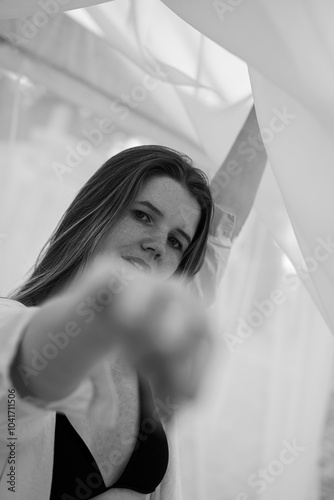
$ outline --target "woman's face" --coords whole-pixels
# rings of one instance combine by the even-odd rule
[[[168,177],[153,177],[148,179],[139,192],[135,200],[119,222],[113,229],[102,249],[102,253],[116,256],[126,260],[132,265],[141,267],[144,271],[154,274],[158,274],[161,279],[167,279],[176,271],[182,259],[183,254],[194,237],[201,213],[197,200],[183,187],[179,183]]]

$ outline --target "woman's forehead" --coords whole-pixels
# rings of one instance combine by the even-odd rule
[[[163,215],[166,218],[170,218],[176,222],[185,225],[194,233],[200,218],[201,212],[200,206],[196,199],[185,187],[175,180],[165,176],[159,177],[155,176],[146,181],[136,197],[137,202],[147,201],[154,205]]]

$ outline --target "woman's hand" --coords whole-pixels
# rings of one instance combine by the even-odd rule
[[[178,402],[195,396],[198,390],[203,370],[207,363],[211,345],[208,325],[204,308],[200,302],[190,295],[186,288],[175,279],[163,281],[157,276],[143,274],[128,262],[112,258],[112,264],[100,262],[100,267],[95,276],[101,275],[103,284],[106,278],[105,265],[109,266],[109,271],[115,269],[117,275],[122,277],[123,287],[118,287],[113,300],[102,317],[107,329],[109,321],[116,333],[117,342],[124,353],[136,368],[149,378],[156,397],[165,400],[166,398]],[[96,281],[101,285],[99,277]]]
[[[139,370],[150,378],[156,397],[163,398],[169,397],[176,401],[194,397],[197,392],[203,368],[203,358],[208,355],[210,342],[209,332],[204,310],[201,304],[189,295],[185,289],[176,281],[161,282],[156,278],[141,276],[135,279],[118,297],[117,306],[112,312],[114,321],[120,325],[119,330],[122,337],[121,342],[128,357]]]

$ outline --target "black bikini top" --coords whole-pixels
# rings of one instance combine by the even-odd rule
[[[167,438],[155,408],[149,383],[142,378],[139,378],[140,416],[140,426],[135,447],[129,460],[119,479],[111,487],[106,487],[99,468],[90,451],[80,436],[63,413],[56,413],[54,460],[52,482],[49,500],[73,500],[82,499],[89,500],[113,488],[124,488],[145,494],[152,493],[161,482],[167,470],[169,454]]]

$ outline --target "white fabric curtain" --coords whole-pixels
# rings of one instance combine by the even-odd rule
[[[277,179],[304,258],[313,257],[319,238],[327,240],[334,237],[331,216],[333,174],[332,161],[334,150],[332,135],[334,119],[334,38],[330,20],[334,14],[334,6],[331,2],[311,0],[305,2],[300,0],[276,2],[259,0],[252,2],[207,2],[203,0],[179,3],[173,0],[166,0],[165,3],[189,23],[210,38],[245,60],[252,68],[252,88],[262,133],[272,167]],[[315,258],[314,271],[310,271],[310,279],[313,283],[313,297],[318,294],[317,304],[331,329],[334,330],[332,301],[334,294],[334,260],[330,258],[332,251],[329,247],[326,257]],[[308,262],[310,270],[313,262]]]
[[[282,283],[282,278],[291,268],[283,253],[273,241],[269,230],[254,211],[232,251],[230,263],[222,284],[217,302],[212,312],[217,322],[216,333],[215,358],[208,374],[202,397],[196,406],[183,414],[179,420],[184,497],[199,500],[207,498],[248,500],[258,497],[265,500],[279,500],[283,498],[303,500],[320,499],[320,479],[318,469],[321,449],[320,445],[327,408],[328,395],[332,385],[334,351],[332,338],[325,323],[302,283],[296,291]],[[242,343],[233,344],[224,338],[225,334],[236,332],[240,319],[247,319],[251,313],[260,309],[254,304],[266,301],[274,289],[280,289],[286,298],[285,302],[277,306],[269,318],[265,318]],[[290,464],[281,464],[280,457],[287,443],[296,442],[300,450]],[[261,469],[267,471],[268,481],[261,476]]]
[[[321,439],[333,377],[333,281],[334,275],[332,213],[334,81],[333,3],[323,0],[241,1],[165,0],[165,5],[153,0],[110,2],[81,11],[49,16],[47,24],[17,46],[14,34],[22,35],[22,15],[35,25],[36,2],[0,1],[0,18],[18,20],[0,22],[0,59],[4,70],[1,83],[1,167],[0,200],[2,217],[0,226],[1,294],[18,284],[78,188],[107,156],[131,144],[148,142],[166,144],[189,153],[212,177],[227,153],[250,108],[252,92],[270,164],[263,180],[250,218],[235,244],[217,302],[211,312],[216,328],[216,350],[199,403],[180,414],[178,420],[184,499],[251,500],[257,495],[265,500],[321,500],[319,462],[321,454]],[[111,118],[117,129],[59,181],[52,166],[55,160],[62,164],[69,147],[75,150],[84,137],[81,131],[94,129],[104,118]],[[168,77],[154,75],[157,84],[123,121],[109,104],[142,83],[148,67],[158,66]],[[257,317],[259,323],[242,342],[232,344],[241,323]],[[278,460],[284,448],[295,441],[301,449],[289,464]],[[273,298],[272,291],[281,300],[267,316],[258,306]],[[65,4],[62,10],[100,3],[89,1]],[[259,469],[266,469],[269,479],[259,479]],[[250,66],[251,86],[249,82],[246,63]]]
[[[32,16],[37,12],[41,10],[48,11],[54,11],[59,12],[86,7],[111,1],[109,0],[59,0],[54,2],[39,0],[0,0],[0,19],[20,19],[28,16]]]

